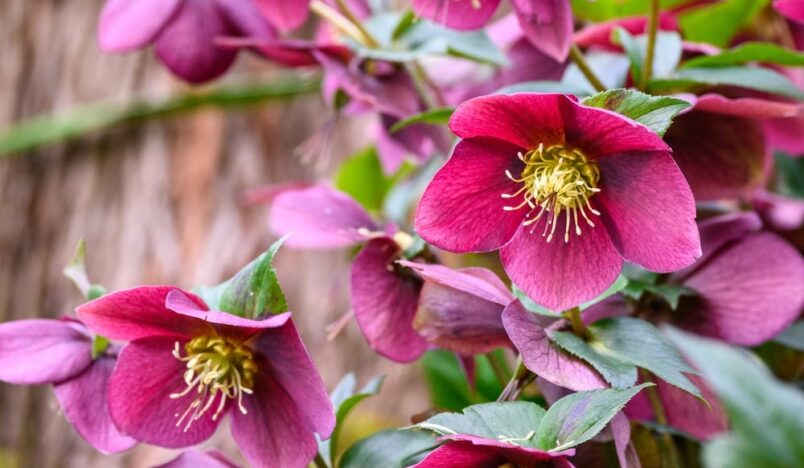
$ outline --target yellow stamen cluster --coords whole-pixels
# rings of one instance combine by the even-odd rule
[[[242,403],[243,394],[252,394],[257,367],[252,350],[241,342],[219,336],[202,336],[187,342],[184,347],[185,355],[181,354],[180,344],[176,342],[172,355],[177,359],[186,363],[187,369],[184,374],[185,390],[171,394],[170,398],[177,399],[193,393],[195,397],[184,413],[175,415],[178,419],[176,426],[180,427],[186,418],[185,432],[189,429],[193,422],[199,419],[211,409],[218,398],[218,403],[212,419],[216,420],[223,412],[229,399],[236,400],[239,410],[244,414],[248,413]]]
[[[595,226],[589,215],[599,216],[601,213],[591,207],[590,198],[601,190],[597,186],[600,179],[600,172],[596,163],[587,159],[578,149],[568,149],[561,145],[554,145],[546,148],[541,143],[538,148],[523,154],[518,152],[518,157],[525,165],[519,177],[514,177],[508,169],[505,175],[514,182],[523,184],[521,188],[512,194],[502,194],[503,198],[509,199],[522,197],[522,202],[515,206],[505,206],[504,210],[513,211],[525,208],[529,210],[523,225],[532,226],[530,233],[534,232],[537,223],[547,212],[545,225],[542,235],[549,243],[554,236],[559,216],[565,211],[564,243],[569,242],[570,223],[573,224],[576,235],[580,236],[582,233],[579,221],[579,214],[591,228]]]

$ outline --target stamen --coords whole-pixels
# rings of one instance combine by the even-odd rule
[[[564,242],[569,243],[571,229],[578,236],[582,235],[579,218],[583,219],[590,227],[596,227],[587,212],[599,217],[601,213],[592,207],[590,198],[602,190],[597,187],[600,177],[600,173],[596,163],[587,159],[580,151],[566,148],[561,145],[555,145],[545,148],[544,144],[540,144],[536,149],[526,153],[518,152],[516,157],[526,165],[519,176],[515,177],[510,170],[505,170],[506,177],[513,182],[522,184],[515,193],[501,193],[502,199],[515,199],[517,204],[503,207],[503,211],[516,211],[524,208],[529,209],[522,226],[533,226],[529,232],[534,233],[537,222],[542,219],[545,212],[549,212],[550,216],[544,216],[545,221],[542,235],[548,243],[554,238],[560,216],[564,213]]]
[[[195,397],[182,414],[176,414],[177,420],[176,427],[184,426],[184,432],[188,431],[194,421],[198,420],[213,408],[217,399],[217,406],[212,416],[213,421],[217,420],[223,413],[229,400],[236,400],[238,409],[244,414],[248,413],[243,404],[243,394],[253,394],[254,379],[257,369],[252,350],[242,343],[220,336],[201,336],[190,341],[183,347],[186,355],[182,356],[180,344],[176,341],[172,355],[177,359],[186,363],[187,369],[182,376],[186,386],[182,391],[170,394],[171,399],[183,398],[195,390]]]

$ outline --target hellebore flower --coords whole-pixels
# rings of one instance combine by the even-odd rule
[[[251,320],[208,309],[202,300],[191,294],[170,286],[149,286],[111,293],[78,308],[77,313],[91,328],[113,339],[129,341],[120,354],[109,384],[109,407],[112,418],[121,431],[143,442],[173,448],[195,445],[209,438],[227,413],[232,415],[232,435],[246,458],[256,466],[305,466],[318,450],[314,432],[325,438],[332,432],[334,424],[333,409],[320,377],[287,313],[262,320]]]
[[[564,310],[600,295],[616,278],[625,260],[657,272],[671,272],[690,265],[700,253],[693,198],[688,185],[670,155],[670,147],[646,127],[610,111],[583,106],[568,95],[525,93],[474,98],[458,107],[450,120],[450,129],[461,138],[448,161],[433,178],[423,196],[416,215],[416,231],[431,244],[455,253],[500,250],[502,263],[511,279],[537,303],[554,310]]]
[[[476,436],[469,434],[455,434],[440,437],[439,440],[448,441],[432,452],[423,460],[414,466],[414,468],[443,468],[459,466],[465,468],[476,468],[495,467],[510,464],[514,466],[532,466],[562,468],[570,468],[574,466],[566,459],[575,453],[574,449],[555,452],[520,446],[513,441],[498,440]]]
[[[511,0],[514,12],[527,39],[538,49],[557,61],[565,61],[572,42],[573,20],[570,2],[566,0]],[[479,29],[489,21],[500,4],[500,0],[414,0],[412,5],[414,12],[421,16],[454,29],[465,30]]]
[[[238,468],[238,465],[231,461],[222,453],[216,450],[212,450],[204,452],[192,449],[182,453],[172,460],[155,468]]]
[[[322,185],[300,190],[289,190],[275,197],[271,207],[270,227],[278,235],[292,234],[285,243],[290,247],[313,248],[332,248],[364,244],[354,261],[350,275],[350,291],[356,320],[369,345],[379,354],[399,362],[409,362],[418,358],[432,345],[466,356],[487,352],[510,343],[502,326],[501,315],[503,309],[513,298],[501,280],[488,269],[470,268],[456,271],[443,266],[404,261],[403,251],[413,242],[409,235],[392,227],[382,230],[357,203],[345,194]]]
[[[108,0],[101,13],[98,37],[101,49],[107,52],[126,52],[152,45],[160,61],[177,76],[191,83],[201,83],[214,79],[227,71],[234,61],[237,51],[230,48],[219,47],[216,43],[217,38],[225,36],[247,36],[261,38],[273,38],[276,33],[266,18],[275,26],[283,29],[300,25],[306,17],[307,7],[304,1],[246,0]],[[261,11],[267,14],[264,18]]]
[[[73,319],[54,320],[46,319],[28,319],[0,324],[0,380],[8,383],[24,385],[53,384],[55,393],[67,419],[81,436],[92,446],[103,453],[115,453],[127,450],[135,445],[137,441],[121,434],[112,422],[109,414],[106,395],[108,382],[116,361],[116,347],[112,345],[97,356],[93,356],[93,337],[83,324]]]

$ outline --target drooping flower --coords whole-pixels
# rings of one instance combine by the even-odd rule
[[[113,339],[129,341],[120,354],[109,384],[109,407],[112,419],[121,431],[143,442],[174,448],[198,444],[211,436],[225,415],[230,414],[232,435],[246,458],[256,466],[305,466],[318,450],[314,432],[326,439],[334,427],[333,409],[320,377],[287,313],[260,320],[251,320],[208,309],[202,300],[191,294],[170,286],[153,286],[130,289],[109,294],[78,308],[77,313],[91,328]]]
[[[0,381],[23,385],[53,384],[55,393],[67,419],[79,434],[92,446],[103,453],[115,453],[127,450],[135,445],[137,441],[120,433],[109,416],[106,394],[109,379],[116,360],[117,347],[113,344],[98,355],[93,357],[93,337],[83,324],[73,319],[66,318],[62,320],[38,319],[20,320],[0,324]]]
[[[554,310],[568,309],[603,292],[618,276],[624,259],[656,272],[669,272],[688,266],[701,253],[695,219],[695,206],[690,189],[670,155],[670,148],[646,127],[610,111],[586,107],[566,95],[525,93],[474,98],[458,107],[450,120],[450,127],[461,139],[448,161],[434,177],[423,196],[416,217],[416,231],[431,244],[452,252],[490,251],[500,248],[503,265],[510,278],[539,304]]]
[[[513,442],[480,437],[469,434],[444,435],[439,439],[448,441],[432,452],[423,460],[413,467],[418,468],[445,468],[458,466],[466,468],[476,468],[495,467],[510,464],[514,466],[533,466],[557,468],[572,468],[573,464],[566,458],[576,453],[574,449],[555,452],[520,446]]]
[[[289,2],[269,0],[108,0],[101,13],[98,37],[101,49],[107,52],[126,52],[152,45],[160,61],[176,75],[191,83],[202,83],[213,79],[224,73],[234,62],[237,50],[217,46],[216,39],[226,36],[245,36],[266,39],[276,37],[275,27],[282,29],[291,29],[301,24],[307,16],[307,3],[301,0]]]

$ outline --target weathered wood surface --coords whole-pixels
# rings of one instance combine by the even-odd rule
[[[60,273],[80,237],[85,237],[89,251],[88,269],[92,278],[112,289],[142,284],[168,283],[185,286],[214,283],[228,276],[270,244],[264,208],[242,204],[242,191],[259,185],[321,175],[294,156],[294,150],[327,116],[319,97],[309,96],[287,103],[265,105],[245,111],[200,110],[186,115],[96,135],[67,145],[45,149],[0,162],[0,320],[58,316],[70,312],[82,299]],[[4,0],[0,7],[0,128],[33,115],[100,100],[122,102],[146,95],[167,94],[183,88],[156,63],[149,51],[121,56],[102,56],[95,44],[95,27],[102,0]],[[356,371],[361,382],[378,373],[388,373],[387,391],[368,406],[383,421],[405,422],[402,416],[422,410],[425,400],[416,367],[394,365],[369,352],[353,322],[333,343],[326,342],[324,327],[349,309],[347,291],[348,261],[345,253],[312,253],[284,251],[278,257],[279,274],[301,332],[330,389],[345,371]],[[108,457],[97,454],[68,428],[49,387],[23,388],[0,384],[0,467],[145,466],[171,458],[172,452],[143,446],[123,455]],[[241,59],[236,72],[240,74],[269,69],[264,63]],[[335,153],[345,153],[361,136],[358,131],[341,138]],[[215,440],[226,447],[231,443],[224,429]]]

